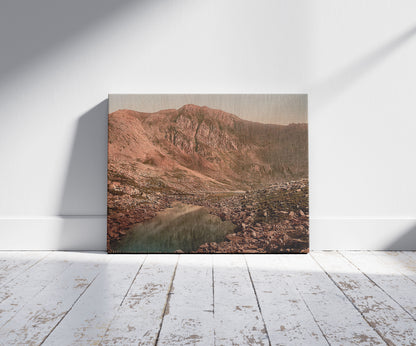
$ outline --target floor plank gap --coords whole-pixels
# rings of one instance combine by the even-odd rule
[[[140,264],[138,269],[127,291],[119,305],[121,307],[123,304],[131,289],[144,264],[145,263],[148,256],[149,255],[146,255],[143,262]]]
[[[393,297],[368,275],[364,272],[352,261],[341,252],[338,252],[341,256],[358,270],[364,276],[377,287],[393,301],[405,311],[409,316],[409,317],[415,321],[416,321],[415,317],[403,306]]]
[[[252,287],[256,300],[257,304],[260,314],[264,328],[266,336],[267,336],[269,346],[271,346],[271,343],[269,335],[267,328],[262,311],[259,301],[255,286],[253,280],[249,267],[247,262],[246,255],[244,255],[245,262],[247,271],[249,276]]]
[[[372,253],[368,252],[343,251],[343,253],[337,252],[320,252],[318,251],[313,254],[314,258],[325,270],[337,286],[346,296],[367,322],[387,344],[408,344],[416,343],[416,328],[415,320],[394,300],[390,296],[395,296],[391,289],[395,280],[388,276],[384,275],[384,269],[381,265],[377,263],[376,259]],[[398,273],[392,273],[396,279],[402,282],[407,280]],[[372,280],[369,280],[367,276],[371,276]],[[389,295],[384,292],[390,290]],[[406,303],[406,298],[401,301]],[[401,287],[396,286],[398,290]],[[414,288],[414,284],[410,285]]]
[[[39,345],[43,345],[47,339],[53,332],[58,326],[61,322],[68,314],[81,298],[87,290],[93,283],[99,274],[98,272],[97,274],[94,278],[85,288],[79,296],[70,307],[63,315],[62,317],[55,325],[45,337],[41,342]]]
[[[147,254],[144,258],[144,259],[139,265],[139,267],[134,277],[123,298],[119,305],[119,309],[122,306],[132,287],[136,279],[139,274],[141,269],[146,261],[146,260],[148,256]],[[112,323],[116,317],[117,315],[117,313],[115,313],[112,320],[109,323],[98,344],[101,345],[104,338],[106,334],[107,334]]]
[[[361,316],[366,323],[367,323],[369,327],[373,329],[388,346],[390,344],[389,343],[377,329],[369,322],[361,311],[354,303],[350,297],[346,294],[340,286],[325,269],[313,255],[311,255],[312,259],[318,264],[328,277],[339,290],[351,304]]]
[[[175,278],[179,260],[181,256],[180,254],[177,259],[175,267],[173,273],[169,288],[166,299],[162,315],[162,318],[160,322],[159,330],[156,337],[155,344],[156,345],[158,345],[159,340],[161,331],[162,329],[165,316],[171,297],[173,284]]]
[[[331,345],[327,337],[319,324],[317,319],[312,311],[312,310],[307,302],[304,297],[301,291],[296,287],[297,293],[298,291],[300,298],[301,296],[302,301],[312,317],[317,327],[320,331],[323,337],[329,346],[330,345]]]

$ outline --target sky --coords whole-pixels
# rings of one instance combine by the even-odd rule
[[[111,113],[120,109],[129,109],[138,111],[151,113],[166,109],[177,109],[186,104],[193,104],[222,110],[236,115],[242,119],[270,124],[307,123],[307,94],[109,94],[109,112]]]

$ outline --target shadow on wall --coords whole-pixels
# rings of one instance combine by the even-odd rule
[[[320,109],[321,107],[330,102],[345,91],[352,85],[358,81],[361,77],[367,74],[379,64],[396,51],[416,35],[416,26],[413,26],[384,44],[370,53],[351,63],[322,82],[311,86],[311,95],[310,99],[313,103],[315,111]]]
[[[416,25],[414,25],[382,45],[368,54],[363,56],[357,60],[353,61],[343,68],[329,76],[328,78],[318,83],[311,85],[308,101],[310,106],[310,110],[317,116],[320,110],[334,99],[344,93],[362,77],[376,67],[405,44],[414,39],[416,35]],[[399,237],[394,241],[381,250],[416,250],[416,224],[414,226],[405,231],[404,235]],[[313,180],[311,180],[311,193],[315,193],[314,189]],[[314,134],[309,132],[311,138]],[[310,207],[313,211],[313,206]],[[314,232],[312,227],[311,232]]]
[[[106,238],[106,218],[107,154],[107,134],[108,102],[106,98],[79,118],[77,127],[62,195],[61,203],[58,212],[63,219],[63,224],[58,242],[59,249],[83,250],[105,250]]]
[[[403,235],[395,240],[390,244],[383,249],[386,250],[397,250],[412,251],[416,250],[416,224],[412,226],[403,233]]]
[[[75,250],[82,249],[101,250],[105,248],[106,228],[106,210],[107,124],[108,99],[102,101],[86,113],[79,119],[58,213],[64,220],[59,241],[58,248]],[[11,72],[29,59],[43,56],[52,48],[89,27],[94,20],[102,20],[103,16],[113,14],[114,9],[119,9],[119,3],[108,0],[97,2],[97,6],[87,6],[84,11],[78,11],[82,4],[78,1],[66,3],[60,3],[58,12],[50,0],[41,0],[43,6],[38,3],[27,6],[20,12],[30,14],[29,18],[20,18],[24,15],[16,16],[25,4],[19,0],[15,2],[10,2],[0,14],[0,29],[4,29],[7,13],[12,18],[18,17],[22,20],[14,24],[7,30],[0,30],[0,39],[5,42],[4,49],[13,44],[7,36],[10,30],[14,31],[13,42],[20,42],[18,50],[3,49],[6,53],[1,57],[4,61],[0,67],[0,76],[6,75],[6,70]],[[359,60],[353,62],[326,80],[311,89],[311,99],[315,99],[314,110],[319,112],[319,107],[340,94],[353,84],[363,75],[416,35],[416,25]],[[416,225],[406,232],[406,234],[389,245],[386,249],[416,249]],[[48,17],[51,11],[55,13],[52,19]],[[39,40],[32,40],[34,34]],[[52,25],[57,30],[49,30]],[[47,20],[40,20],[43,15]]]
[[[81,116],[78,121],[73,145],[58,213],[62,218],[61,228],[57,242],[57,249],[64,250],[104,250],[106,246],[106,224],[107,146],[108,100],[105,99]],[[385,246],[384,250],[416,250],[416,223],[389,245]]]
[[[134,2],[134,0],[115,1],[111,0],[90,0],[86,2],[82,0],[61,1],[47,0],[28,1],[24,0],[10,0],[2,3],[0,14],[0,42],[2,42],[2,47],[0,70],[0,79],[13,74],[27,64],[32,65],[34,60],[41,59],[57,47],[65,45],[72,38],[81,35],[91,27],[96,26],[98,22],[103,22],[116,15],[128,5]],[[143,3],[151,3],[143,0]]]

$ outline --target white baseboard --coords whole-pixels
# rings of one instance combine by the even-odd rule
[[[336,218],[332,219],[311,219],[310,226],[310,250],[416,250],[416,219],[345,219]]]
[[[58,217],[20,218],[0,218],[0,250],[86,250],[106,250],[106,216],[60,216]]]
[[[59,217],[20,218],[0,218],[0,250],[93,250],[97,251],[106,250],[106,216],[61,216]],[[335,219],[311,219],[310,246],[312,250],[416,250],[416,219]]]

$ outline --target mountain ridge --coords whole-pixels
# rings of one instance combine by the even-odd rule
[[[152,113],[148,113],[125,109],[117,110],[109,115],[109,179],[114,169],[119,170],[131,178],[144,183],[150,179],[143,179],[147,175],[155,179],[168,190],[173,191],[191,192],[195,190],[224,190],[247,189],[273,182],[307,177],[307,124],[290,124],[286,125],[266,124],[244,120],[233,114],[203,106],[189,104],[176,109],[167,109]],[[126,167],[128,161],[131,168]]]

